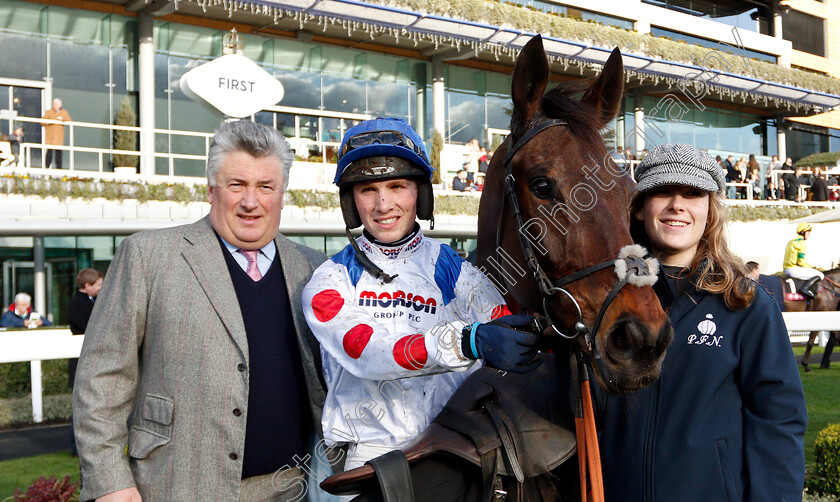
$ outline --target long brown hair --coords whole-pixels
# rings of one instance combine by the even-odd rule
[[[728,246],[725,233],[725,227],[727,219],[725,207],[716,193],[710,192],[709,207],[706,226],[691,264],[690,268],[696,287],[713,294],[720,294],[729,309],[735,311],[742,310],[751,304],[755,294],[755,284],[748,275],[746,267],[740,259],[732,253]],[[645,193],[636,193],[633,197],[630,208],[631,226],[631,234],[635,242],[642,244],[650,248],[650,242],[644,228],[644,222],[634,217],[644,208]]]

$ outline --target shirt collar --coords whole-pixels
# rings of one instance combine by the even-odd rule
[[[273,239],[266,244],[266,245],[259,249],[262,253],[269,261],[273,261],[276,253],[276,246]],[[231,254],[235,253],[242,249],[227,242],[224,238],[219,235],[219,238],[226,248]]]
[[[408,241],[398,246],[388,246],[371,242],[364,234],[356,240],[362,250],[373,259],[406,259],[417,253],[421,246],[420,245],[423,239],[423,233],[418,229],[415,236]]]

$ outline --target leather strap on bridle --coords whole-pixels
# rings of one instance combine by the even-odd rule
[[[575,395],[574,403],[575,409],[575,422],[581,495],[581,502],[604,502],[603,477],[601,467],[600,454],[592,400],[589,383],[588,371],[577,349],[570,357],[570,364]]]

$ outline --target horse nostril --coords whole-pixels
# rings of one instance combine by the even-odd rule
[[[615,329],[611,332],[606,344],[606,355],[616,363],[625,363],[631,361],[641,351],[646,353],[646,333],[649,333],[644,325],[630,320],[618,324]]]
[[[610,334],[607,340],[606,347],[606,355],[612,360],[617,363],[630,361],[639,342],[641,334],[636,326],[630,322],[625,322],[619,324]]]

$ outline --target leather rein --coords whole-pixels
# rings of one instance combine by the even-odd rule
[[[544,329],[550,326],[561,337],[572,340],[582,335],[592,357],[597,360],[600,356],[594,345],[594,340],[607,309],[623,287],[627,284],[627,276],[620,278],[606,297],[591,328],[583,318],[581,307],[573,295],[563,287],[569,284],[602,270],[615,267],[617,262],[624,260],[627,266],[626,270],[634,270],[637,275],[651,274],[649,267],[642,257],[627,256],[609,260],[584,268],[552,282],[539,264],[533,246],[523,232],[524,222],[519,199],[516,190],[516,180],[512,172],[512,160],[516,153],[537,135],[549,128],[559,126],[569,126],[565,120],[548,119],[539,123],[517,139],[508,151],[504,161],[505,175],[504,181],[505,201],[509,202],[516,225],[520,246],[525,258],[527,266],[537,283],[542,300]],[[574,403],[581,495],[583,501],[604,502],[603,482],[597,434],[585,358],[579,346],[570,357],[572,379],[580,384],[574,386],[575,398]],[[575,333],[571,335],[563,333],[551,317],[548,303],[556,293],[564,295],[573,303],[577,316],[574,326]],[[496,254],[501,248],[502,228],[507,204],[503,203],[497,231]],[[500,274],[500,280],[504,282],[504,274]]]

